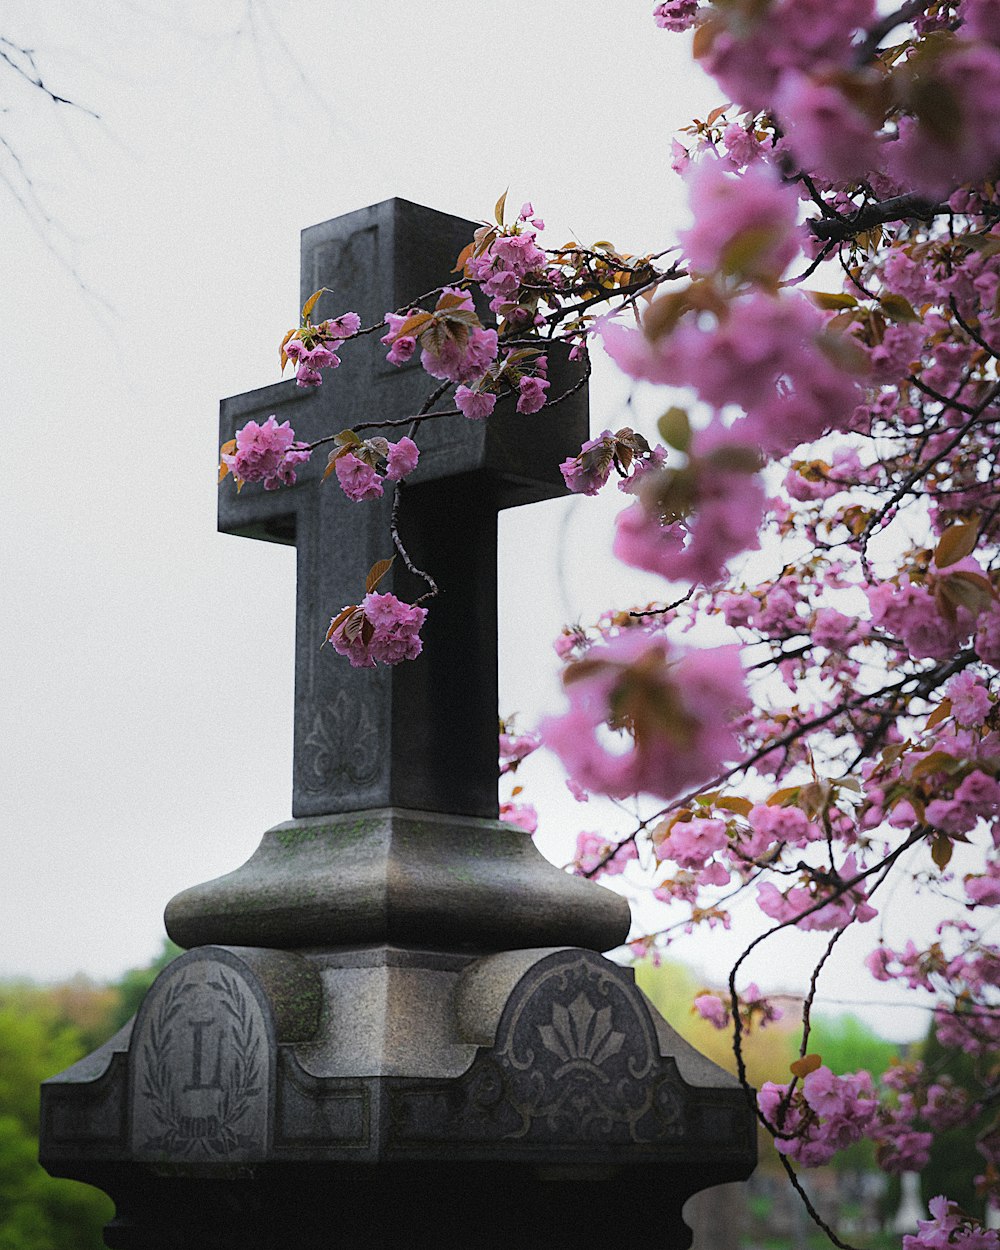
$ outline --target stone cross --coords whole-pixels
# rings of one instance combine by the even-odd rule
[[[427,421],[417,433],[421,462],[401,493],[398,528],[415,565],[430,572],[440,588],[423,629],[424,652],[417,660],[389,668],[352,670],[345,658],[320,645],[332,616],[363,597],[366,573],[376,561],[394,554],[390,534],[391,484],[382,500],[356,503],[345,497],[335,478],[321,480],[327,457],[318,450],[294,487],[269,492],[250,484],[238,495],[230,478],[220,487],[219,528],[223,531],[297,546],[297,590],[293,815],[298,817],[388,807],[497,818],[497,512],[503,508],[565,493],[557,463],[587,438],[587,392],[582,388],[552,411],[520,417],[508,399],[486,423],[455,417]],[[302,235],[302,299],[327,286],[315,319],[356,310],[367,327],[449,280],[458,253],[471,239],[475,224],[395,198],[308,229]],[[250,419],[290,420],[299,440],[310,441],[361,421],[402,418],[417,412],[435,385],[415,360],[402,369],[387,363],[378,332],[345,344],[342,365],[315,392],[298,388],[292,380],[222,401],[220,439],[223,443]],[[411,603],[428,588],[397,561],[380,587]],[[574,374],[561,355],[553,361],[551,396],[572,385]],[[406,426],[364,431],[398,440]]]
[[[244,866],[178,894],[166,907],[167,932],[187,951],[160,974],[133,1020],[101,1048],[43,1085],[39,1158],[50,1172],[98,1185],[117,1203],[104,1241],[117,1250],[326,1250],[332,1242],[388,1250],[407,1243],[503,1250],[516,1243],[562,1250],[603,1250],[621,1240],[620,1200],[626,1193],[634,1241],[685,1250],[691,1238],[680,1211],[692,1192],[748,1176],[755,1161],[755,1117],[744,1090],[672,1031],[637,989],[632,973],[599,954],[626,940],[630,911],[623,897],[547,864],[524,832],[497,820],[496,523],[498,508],[562,493],[558,465],[587,435],[583,388],[552,410],[523,418],[501,404],[486,423],[444,418],[421,427],[421,462],[402,494],[399,523],[412,558],[442,586],[425,625],[425,654],[398,667],[356,670],[320,644],[331,616],[361,597],[368,567],[388,555],[390,499],[352,504],[315,461],[290,490],[221,490],[222,530],[296,545],[298,558],[294,819],[269,830]],[[303,240],[303,295],[332,286],[331,315],[354,309],[367,325],[444,281],[473,224],[395,199],[307,230]],[[248,419],[287,418],[305,442],[368,419],[390,420],[417,412],[429,387],[418,365],[396,372],[370,336],[344,349],[344,365],[313,394],[286,382],[223,403],[222,442]],[[389,589],[411,602],[424,586],[397,563]],[[574,384],[572,368],[554,358],[549,374],[555,396]]]

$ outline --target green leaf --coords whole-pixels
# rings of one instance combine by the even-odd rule
[[[712,452],[705,458],[716,470],[749,473],[756,473],[763,467],[760,453],[752,447],[735,444],[721,446]]]
[[[858,300],[853,296],[844,292],[831,292],[809,291],[808,295],[813,304],[823,310],[832,311],[858,307]]]
[[[505,204],[509,188],[504,191],[496,203],[494,213],[497,225],[502,228],[504,223],[504,216]]]
[[[880,307],[887,317],[896,322],[914,323],[919,321],[920,317],[906,298],[894,293],[889,293],[880,298],[879,303]]]
[[[686,410],[677,406],[671,406],[658,420],[657,429],[666,444],[683,453],[687,453],[691,443],[692,434],[689,417]]]
[[[753,805],[749,800],[741,796],[731,795],[722,795],[715,799],[714,806],[747,817],[752,809]]]

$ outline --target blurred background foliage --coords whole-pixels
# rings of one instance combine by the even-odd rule
[[[130,1019],[157,973],[181,951],[166,940],[160,954],[149,965],[128,971],[116,984],[97,984],[82,976],[58,985],[39,985],[28,982],[0,983],[0,1250],[102,1250],[101,1228],[113,1215],[113,1205],[102,1192],[77,1182],[50,1178],[37,1162],[40,1084],[101,1045]]]

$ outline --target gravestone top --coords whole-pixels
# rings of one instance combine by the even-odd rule
[[[355,670],[322,641],[330,621],[346,604],[360,602],[369,567],[393,554],[390,526],[392,492],[360,504],[347,499],[333,478],[323,481],[326,457],[318,451],[293,486],[269,492],[250,484],[238,494],[227,479],[220,492],[219,529],[228,532],[297,546],[297,588],[293,816],[310,816],[388,807],[497,818],[497,512],[504,508],[566,493],[558,467],[588,436],[587,392],[582,387],[557,406],[530,416],[515,413],[513,400],[501,401],[488,421],[428,420],[416,433],[421,461],[400,492],[398,530],[415,564],[431,573],[442,592],[430,602],[422,656],[397,666]],[[366,326],[450,280],[457,255],[471,239],[477,224],[395,198],[307,229],[302,234],[302,289],[304,297],[325,286],[330,316],[356,310]],[[289,381],[222,401],[220,439],[224,443],[249,419],[290,420],[298,441],[312,441],[361,421],[398,419],[418,412],[436,386],[415,361],[400,369],[388,363],[376,332],[344,344],[342,366],[312,392]],[[428,589],[397,560],[379,589],[411,603]],[[567,391],[580,374],[557,344],[550,355],[551,396]],[[368,430],[397,440],[406,429]]]

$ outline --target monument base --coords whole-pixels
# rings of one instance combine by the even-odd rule
[[[437,1246],[508,1246],[530,1227],[532,1245],[605,1246],[620,1235],[621,1207],[646,1203],[661,1245],[683,1250],[691,1239],[679,1211],[699,1188],[748,1177],[756,1161],[754,1113],[737,1082],[685,1043],[653,1010],[626,969],[581,948],[514,950],[478,957],[381,945],[301,952],[216,945],[189,950],[159,975],[133,1023],[99,1051],[42,1086],[42,1162],[52,1173],[93,1183],[111,1194],[118,1208],[105,1240],[121,1250],[271,1250],[348,1244],[411,1245],[422,1228]]]

